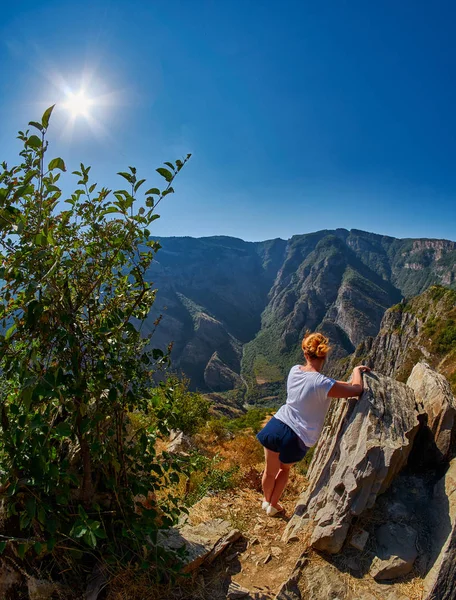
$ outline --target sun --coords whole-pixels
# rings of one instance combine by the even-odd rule
[[[87,97],[84,91],[80,90],[77,94],[71,92],[67,94],[67,100],[64,104],[64,107],[70,112],[72,117],[75,118],[79,116],[88,116],[90,107],[93,103],[91,99]]]

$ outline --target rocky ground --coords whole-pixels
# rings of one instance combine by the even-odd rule
[[[417,364],[406,385],[374,373],[365,377],[366,389],[361,399],[335,403],[319,441],[306,480],[296,468],[284,501],[288,516],[272,519],[262,513],[259,481],[254,478],[235,489],[204,498],[192,508],[185,531],[194,563],[203,566],[198,569],[188,568],[193,573],[191,582],[173,589],[166,597],[177,600],[194,599],[250,598],[260,600],[317,600],[329,598],[336,600],[455,600],[456,461],[453,457],[456,404],[448,382],[426,364]],[[244,450],[238,447],[240,463],[248,443],[245,437]],[[262,463],[258,461],[253,470],[258,474]]]

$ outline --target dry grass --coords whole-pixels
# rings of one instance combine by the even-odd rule
[[[226,600],[226,592],[228,584],[228,580],[224,563],[219,560],[214,562],[210,569],[202,569],[174,584],[157,584],[148,573],[139,573],[134,569],[124,569],[111,580],[108,594],[105,600]]]
[[[400,598],[411,600],[422,600],[423,596],[423,580],[415,570],[406,576],[396,579],[393,584],[378,584],[368,573],[362,577],[355,577],[350,571],[351,560],[361,561],[367,558],[364,553],[360,553],[354,550],[352,554],[345,549],[344,555],[339,555],[336,562],[334,563],[323,555],[309,548],[307,555],[309,562],[307,568],[315,567],[326,572],[333,571],[333,575],[345,588],[345,599],[350,600],[354,598],[359,599],[366,597],[373,597],[377,600],[384,600],[385,596],[394,589],[395,594]],[[303,592],[308,593],[305,587],[306,581],[306,566],[301,576]],[[371,561],[372,555],[367,560]]]

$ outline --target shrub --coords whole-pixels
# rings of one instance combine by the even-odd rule
[[[67,170],[61,157],[45,162],[48,146],[46,135],[53,106],[45,112],[40,122],[30,122],[36,133],[18,132],[23,145],[20,165],[10,167],[3,162],[0,177],[0,277],[2,281],[0,315],[3,330],[0,336],[0,367],[4,381],[0,391],[1,435],[1,489],[7,516],[18,520],[22,542],[15,550],[22,557],[33,548],[40,555],[52,552],[57,560],[63,547],[114,554],[132,562],[166,561],[157,549],[151,554],[146,539],[156,539],[157,529],[174,523],[178,515],[179,498],[169,495],[161,505],[137,509],[136,496],[147,496],[164,481],[176,478],[184,463],[165,454],[157,458],[154,445],[157,434],[167,434],[172,402],[164,402],[151,385],[153,372],[169,360],[163,352],[150,347],[149,339],[143,339],[131,319],[142,321],[150,311],[156,292],[144,276],[160,245],[151,239],[149,228],[157,217],[156,207],[165,196],[173,192],[172,181],[188,159],[156,169],[166,181],[165,189],[151,188],[140,198],[139,193],[146,180],[138,178],[134,166],[119,174],[129,186],[112,192],[89,181],[90,167],[79,166],[76,190],[63,200],[58,178]],[[152,403],[158,409],[155,427],[141,427],[131,439],[128,414],[136,410],[148,412]]]
[[[213,458],[209,458],[197,451],[191,456],[191,461],[194,471],[189,480],[188,485],[188,490],[185,499],[186,506],[191,506],[208,494],[217,492],[232,488],[236,485],[239,469],[239,465],[234,465],[227,469],[222,469],[217,466],[224,460],[216,454]]]

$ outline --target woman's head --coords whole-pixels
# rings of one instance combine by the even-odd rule
[[[311,333],[307,332],[302,342],[302,347],[304,355],[307,360],[313,360],[317,359],[324,360],[326,357],[330,349],[329,343],[329,339],[320,333]]]

